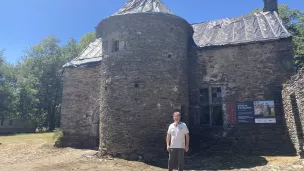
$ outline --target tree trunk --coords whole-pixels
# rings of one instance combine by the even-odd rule
[[[55,113],[54,106],[49,106],[48,114],[49,122],[49,131],[54,131],[55,129]]]

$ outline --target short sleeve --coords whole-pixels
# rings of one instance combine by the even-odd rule
[[[171,133],[170,132],[170,130],[171,124],[168,128],[167,134]]]
[[[184,127],[184,133],[187,134],[189,133],[189,131],[186,124],[184,124],[185,129]]]

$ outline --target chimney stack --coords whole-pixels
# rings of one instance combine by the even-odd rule
[[[264,0],[264,7],[263,11],[265,12],[270,11],[274,11],[278,12],[278,0]]]

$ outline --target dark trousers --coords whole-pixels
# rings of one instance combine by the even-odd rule
[[[185,153],[184,149],[177,148],[173,148],[171,149],[170,150],[169,154],[168,167],[168,171],[173,171],[173,169],[178,168],[178,171],[183,171],[184,167],[184,151]],[[179,167],[176,167],[177,166]]]

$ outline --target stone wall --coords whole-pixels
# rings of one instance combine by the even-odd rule
[[[293,55],[291,39],[285,39],[285,40],[262,42],[249,44],[213,47],[208,47],[191,52],[191,56],[189,64],[189,70],[190,104],[192,109],[199,109],[200,102],[199,99],[199,89],[206,86],[214,86],[222,88],[223,100],[223,115],[225,135],[229,138],[233,137],[238,149],[251,150],[252,154],[259,151],[275,151],[269,147],[276,144],[278,150],[286,145],[286,151],[292,152],[286,131],[284,127],[284,120],[281,95],[281,85],[292,76],[294,72],[293,65]],[[262,124],[240,124],[234,127],[229,124],[226,109],[226,104],[235,104],[236,102],[253,101],[258,100],[275,100],[275,107],[277,123],[268,125]],[[198,113],[194,111],[192,120],[197,120]]]
[[[99,125],[100,103],[100,84],[101,80],[100,73],[100,66],[93,68],[65,68],[64,71],[63,97],[63,101],[61,111],[61,128],[64,134],[63,145],[66,146],[78,147],[85,148],[98,147],[99,141]]]
[[[303,134],[304,126],[303,128],[304,122],[304,69],[302,69],[285,84],[282,92],[283,96],[283,100],[285,115],[286,122],[289,134],[295,147],[299,153],[303,151]]]
[[[1,121],[0,119],[0,134],[4,134],[21,133],[34,133],[36,131],[36,127],[35,126],[31,121],[27,120],[5,120]]]
[[[278,88],[294,74],[293,61],[293,53],[291,39],[286,39],[284,40],[267,42],[263,43],[256,43],[233,46],[215,47],[209,47],[194,51],[191,52],[191,56],[189,64],[189,86],[191,94],[191,105],[195,106],[200,104],[199,99],[199,89],[205,86],[220,86],[223,90],[223,102],[226,103],[240,101],[265,100],[274,100],[274,88]]]
[[[146,159],[155,154],[166,154],[165,136],[169,125],[172,121],[173,109],[181,109],[184,121],[187,122],[188,114],[188,80],[187,76],[188,60],[188,39],[192,37],[193,29],[186,21],[178,17],[169,15],[148,13],[146,14],[134,14],[112,17],[104,20],[100,25],[98,34],[103,40],[103,52],[104,56],[102,64],[102,81],[101,92],[103,98],[101,102],[101,148],[106,148],[109,154],[120,155],[124,158],[134,157],[140,155]],[[119,40],[121,46],[119,52],[111,52],[113,40]]]

